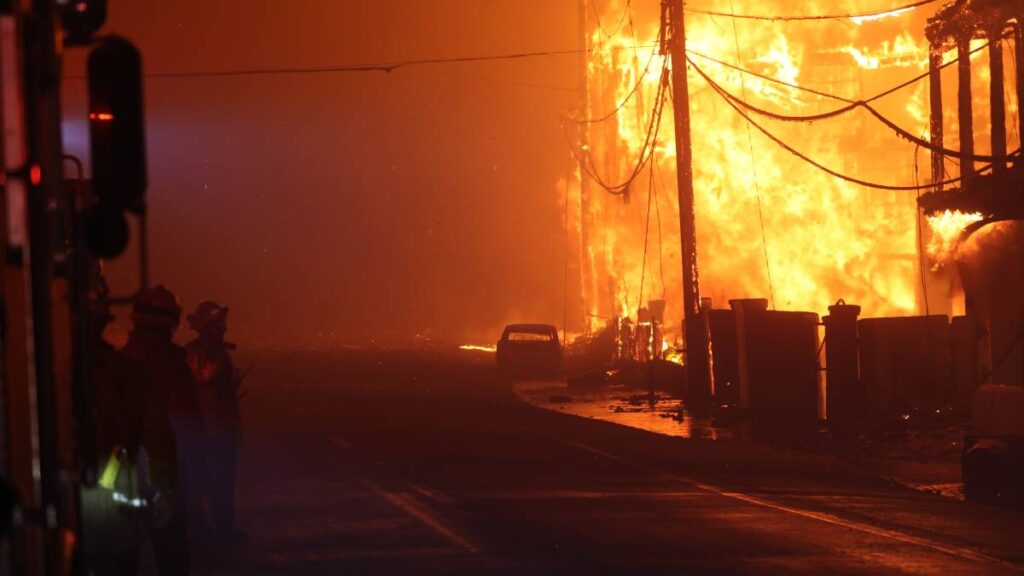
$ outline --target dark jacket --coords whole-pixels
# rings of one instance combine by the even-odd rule
[[[178,466],[174,433],[171,428],[153,377],[143,366],[121,354],[105,343],[100,343],[92,352],[91,374],[95,397],[95,418],[98,466],[101,470],[116,446],[125,449],[134,459],[140,448],[145,448],[149,461],[149,481],[158,490],[173,490],[178,484]]]
[[[131,332],[128,342],[122,351],[125,355],[146,367],[154,376],[157,389],[159,390],[172,426],[179,430],[183,427],[201,427],[201,416],[191,381],[191,374],[186,361],[185,350],[171,341],[168,334],[159,330],[136,329]]]
[[[192,374],[193,382],[206,430],[210,434],[232,433],[240,427],[239,401],[238,397],[240,384],[239,377],[230,354],[233,345],[223,343],[212,345],[206,343],[199,339],[195,339],[186,346],[187,361]]]

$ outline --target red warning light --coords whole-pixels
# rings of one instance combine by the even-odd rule
[[[33,186],[38,186],[41,182],[42,175],[41,174],[41,169],[39,165],[32,165],[30,169],[30,181]]]
[[[114,116],[109,113],[89,113],[89,119],[92,120],[108,122],[113,120]]]

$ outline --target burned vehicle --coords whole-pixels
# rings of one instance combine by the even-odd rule
[[[525,379],[531,378],[542,379],[561,378],[563,353],[556,326],[540,324],[513,324],[505,327],[503,334],[497,345],[496,357],[497,367],[500,374],[507,377]]]

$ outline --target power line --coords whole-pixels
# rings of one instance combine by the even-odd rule
[[[503,61],[542,57],[579,54],[586,51],[576,50],[537,51],[495,55],[487,55],[445,58],[420,59],[380,64],[376,64],[299,68],[238,69],[232,70],[208,71],[161,72],[145,74],[151,78],[184,78],[207,77],[223,77],[255,75],[343,73],[376,72],[390,73],[401,68],[426,65]]]
[[[933,144],[928,140],[914,134],[903,128],[877,110],[865,101],[857,101],[851,104],[829,112],[812,115],[791,115],[772,112],[759,107],[744,100],[727,91],[724,87],[718,85],[721,94],[749,111],[772,119],[781,121],[809,123],[834,118],[860,108],[864,109],[880,122],[894,131],[901,137],[920,147],[939,154],[960,158],[964,157],[962,152]],[[994,162],[1005,162],[1013,159],[1013,156],[999,156],[972,154],[967,157],[973,161]]]
[[[387,63],[342,65],[335,66],[313,67],[243,68],[220,70],[177,71],[144,73],[145,78],[192,78],[320,74],[341,73],[368,73],[377,72],[390,73],[406,67],[452,64],[509,61],[545,57],[572,55],[598,52],[603,49],[569,49],[563,50],[534,51],[503,54],[481,55],[459,57],[414,59]],[[63,79],[85,79],[85,75],[68,75]],[[608,49],[616,51],[627,49],[621,46],[614,46]]]
[[[637,81],[620,103],[611,111],[599,117],[580,120],[573,119],[574,122],[585,124],[594,124],[606,121],[616,116],[640,90],[643,84],[657,53],[653,51],[646,64],[642,74],[638,75]]]
[[[834,20],[866,20],[909,11],[919,7],[938,2],[940,0],[919,0],[919,1],[897,7],[870,12],[838,14],[776,16],[728,13],[689,7],[685,8],[686,12],[711,16],[738,19],[777,22]]]
[[[664,108],[667,100],[666,93],[669,81],[668,59],[663,59],[658,89],[647,129],[637,162],[629,176],[622,183],[613,185],[608,183],[598,172],[593,165],[593,157],[589,149],[582,150],[582,156],[576,149],[568,133],[564,133],[571,149],[579,164],[581,170],[602,188],[612,195],[627,195],[633,183],[652,161],[654,154]],[[634,56],[634,67],[639,66],[636,58],[638,46],[634,42],[633,46]],[[638,94],[642,81],[641,77],[631,93]],[[663,28],[659,33],[659,43],[652,46],[659,46],[664,34]],[[616,113],[628,102],[628,98],[612,113]],[[565,128],[563,124],[563,133]]]
[[[615,29],[610,33],[605,30],[600,14],[595,1],[591,1],[590,5],[595,16],[596,21],[600,30],[607,38],[611,39],[621,31],[625,23],[627,14],[630,8],[630,0],[627,0],[625,9],[624,10]]]
[[[796,122],[813,122],[835,118],[859,108],[863,108],[879,121],[894,131],[901,137],[930,151],[944,155],[958,158],[962,157],[962,152],[939,146],[906,130],[869,104],[921,80],[928,77],[928,72],[864,100],[854,100],[787,82],[754,72],[699,53],[691,53],[720,65],[773,82],[820,96],[848,103],[848,105],[827,112],[810,115],[795,115],[772,112],[756,106],[730,93],[716,83],[722,95],[750,111],[776,120]],[[1012,156],[999,156],[972,154],[969,159],[984,162],[1004,162],[1014,158]],[[941,65],[940,70],[957,62],[958,58]],[[987,44],[971,51],[973,53],[986,48]]]
[[[625,181],[619,184],[610,184],[599,175],[593,164],[593,158],[589,149],[582,150],[582,155],[576,149],[571,138],[563,126],[563,132],[575,157],[582,171],[609,193],[613,195],[625,195],[646,166],[651,162],[655,152],[655,143],[657,138],[666,101],[666,93],[669,75],[668,59],[663,64],[654,110],[653,108],[651,116],[637,162],[632,171]]]
[[[572,119],[572,121],[582,124],[593,124],[605,122],[616,116],[635,96],[639,96],[641,115],[644,115],[642,87],[658,52],[653,50],[645,65],[642,74],[639,70],[639,60],[637,43],[631,10],[631,4],[627,1],[627,13],[632,35],[632,47],[634,59],[634,68],[637,75],[636,82],[630,90],[614,109],[599,117],[584,119]],[[652,48],[661,45],[661,32],[659,32],[658,43],[648,46]]]
[[[748,144],[759,222],[762,239],[762,244],[772,309],[775,309],[774,289],[764,223],[762,203],[760,193],[756,161],[750,123],[745,125],[748,138]],[[732,19],[737,63],[739,66],[742,62],[738,37],[737,19]],[[745,75],[740,75],[743,98],[747,98]],[[733,0],[730,0],[730,9],[734,12]]]
[[[687,55],[696,56],[727,68],[771,82],[818,96],[851,104],[859,101],[792,83],[744,68],[688,48]],[[931,71],[927,71],[906,81],[861,101],[870,103],[883,98],[929,77]],[[942,70],[959,62],[960,58],[956,57],[940,65],[937,69]],[[968,54],[970,56],[987,48],[989,43],[985,44],[971,50]],[[1004,35],[1004,39],[1010,35]]]
[[[654,181],[655,175],[653,167],[655,163],[652,163],[652,167],[649,171],[648,193],[647,198],[646,218],[644,226],[644,242],[640,283],[637,306],[637,324],[641,323],[640,312],[642,307],[647,264],[650,230],[652,206],[652,202],[654,197]]]
[[[660,203],[655,175],[657,168],[657,162],[650,162],[650,183],[649,194],[653,194],[653,198],[658,227],[658,243],[659,273],[661,289],[661,300],[665,299],[666,288],[664,270],[664,249]],[[629,21],[634,60],[634,70],[639,67],[639,59],[636,28],[630,0],[627,0],[627,10]],[[641,92],[638,98],[638,105],[641,115],[645,114],[643,93]],[[665,31],[664,27],[659,27],[657,42],[660,46],[664,40]],[[652,57],[658,51],[652,50]],[[649,227],[649,213],[647,226]],[[659,172],[658,177],[662,177]]]
[[[694,69],[726,102],[732,108],[749,123],[778,145],[807,163],[836,178],[865,187],[893,191],[911,191],[934,188],[957,183],[963,180],[965,175],[945,181],[923,185],[902,186],[883,184],[867,181],[843,174],[825,166],[799,151],[776,136],[759,124],[746,112],[689,57],[688,61]],[[967,176],[980,175],[993,167],[989,164]],[[1019,148],[1012,156],[1017,156],[1020,152]]]
[[[626,11],[630,28],[630,36],[633,53],[633,64],[634,72],[638,77],[638,82],[642,82],[644,77],[640,76],[639,65],[639,53],[637,41],[636,28],[633,16],[631,2],[627,0],[626,7]],[[638,109],[639,118],[643,118],[646,114],[643,90],[642,85],[637,96],[638,102],[637,111]],[[662,45],[665,37],[665,32],[663,27],[659,27],[659,31],[656,40],[658,45]],[[651,57],[653,58],[658,51],[652,50]],[[646,76],[646,68],[643,75]]]

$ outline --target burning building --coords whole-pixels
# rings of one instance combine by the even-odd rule
[[[850,1],[815,3],[813,12],[838,14],[837,18],[777,21],[769,15],[798,13],[810,7],[803,2],[735,0],[687,10],[687,25],[697,241],[702,295],[719,305],[736,298],[768,297],[771,309],[823,312],[839,298],[861,305],[866,317],[964,313],[964,299],[953,253],[961,229],[977,218],[970,207],[938,209],[939,203],[917,205],[921,193],[939,193],[938,181],[958,181],[963,160],[943,154],[940,168],[929,156],[929,143],[935,141],[935,91],[948,102],[958,102],[957,75],[977,87],[965,95],[977,119],[971,133],[980,139],[990,135],[992,99],[987,86],[996,69],[1005,70],[1006,86],[1019,84],[1014,66],[993,66],[984,56],[985,37],[970,36],[962,60],[974,66],[956,66],[957,45],[931,40],[938,3],[847,18],[863,5]],[[680,247],[674,137],[666,85],[660,1],[584,3],[588,50],[585,104],[565,121],[585,184],[569,191],[570,232],[578,241],[586,330],[616,316],[635,316],[648,300],[664,299],[666,334],[678,334],[682,314]],[[1004,139],[1011,149],[1019,147],[1019,131],[1006,117],[1017,116],[1017,93],[1007,93]],[[939,107],[939,133],[958,139],[961,124],[955,107]],[[1018,42],[1008,37],[1002,59],[1013,60]],[[999,156],[981,143],[971,156]],[[927,82],[930,63],[939,79]],[[738,110],[756,116],[753,126]],[[732,13],[765,17],[732,18]]]
[[[967,313],[978,341],[981,383],[1018,384],[1022,383],[1024,322],[1024,260],[1020,251],[1024,245],[1024,230],[1018,222],[1024,218],[1024,197],[1020,196],[1024,179],[1024,168],[1021,161],[1020,136],[1024,131],[1024,123],[1018,104],[1024,96],[1024,27],[1024,1],[960,0],[941,9],[927,24],[927,37],[931,51],[932,179],[936,188],[921,198],[919,204],[932,222],[946,224],[946,258],[956,263],[964,288]],[[941,69],[949,51],[958,53],[956,124],[959,129],[959,153],[955,155],[942,151],[948,106],[944,106]],[[987,48],[983,82],[975,83],[971,53],[979,54],[978,43]],[[942,184],[949,161],[959,164],[959,178],[947,185]],[[987,136],[988,146],[977,153],[975,140],[978,135]],[[978,103],[977,92],[988,98]],[[977,121],[987,113],[989,122]],[[1009,153],[1011,143],[1016,149]]]

